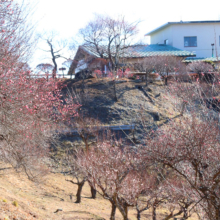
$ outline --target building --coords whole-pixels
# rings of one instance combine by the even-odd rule
[[[151,44],[165,44],[182,50],[186,50],[196,54],[196,58],[201,58],[220,57],[220,20],[215,21],[191,21],[169,22],[165,24],[146,34],[145,36],[150,36]]]
[[[138,45],[130,46],[121,52],[120,57],[119,66],[123,67],[130,64],[130,66],[136,63],[138,63],[143,59],[148,57],[157,56],[175,56],[181,58],[179,59],[184,59],[187,57],[195,57],[195,53],[187,51],[176,48],[170,45],[161,44],[157,44],[151,45],[153,44],[149,45]],[[100,67],[103,62],[98,62],[94,63],[97,65],[94,65],[93,58],[100,58],[99,54],[97,52],[95,47],[91,46],[80,46],[78,49],[74,59],[71,66],[68,74],[71,75],[79,73],[88,69],[96,69]],[[103,52],[103,58],[108,62],[108,58],[107,53]],[[104,47],[103,47],[99,49],[104,51],[108,50]],[[92,65],[93,63],[92,68],[87,68]],[[113,51],[112,49],[113,53],[114,55],[114,49]]]

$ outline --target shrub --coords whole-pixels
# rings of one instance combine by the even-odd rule
[[[16,207],[18,207],[18,202],[17,201],[13,201],[12,204],[13,205]]]

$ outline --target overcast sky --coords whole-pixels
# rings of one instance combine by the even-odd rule
[[[38,21],[38,32],[54,30],[60,33],[60,36],[67,39],[74,38],[80,28],[84,28],[85,24],[93,18],[94,13],[103,14],[107,14],[111,16],[124,15],[127,20],[132,21],[140,20],[142,21],[139,26],[140,30],[139,36],[142,37],[148,32],[167,22],[184,20],[182,21],[209,20],[220,20],[220,0],[211,0],[207,1],[197,0],[153,0],[149,1],[145,0],[135,0],[131,1],[125,0],[113,0],[109,1],[101,0],[31,0],[36,3],[34,19]],[[42,58],[44,57],[43,52],[38,51],[38,56],[42,52]]]

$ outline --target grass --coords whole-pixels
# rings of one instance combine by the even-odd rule
[[[19,177],[16,173],[12,173],[0,178],[0,194],[6,198],[5,201],[12,201],[11,203],[7,202],[0,202],[0,213],[5,213],[4,218],[13,219],[14,216],[19,217],[27,220],[32,219],[34,215],[39,219],[49,220],[54,219],[54,220],[69,219],[91,219],[98,220],[109,219],[111,207],[109,202],[98,195],[97,199],[94,200],[90,198],[90,189],[87,183],[82,192],[82,203],[78,204],[74,203],[75,199],[75,196],[73,196],[73,200],[70,200],[70,195],[74,195],[76,192],[76,186],[64,180],[68,177],[61,174],[51,174],[47,176],[43,184],[38,185],[28,180],[25,176],[19,175]],[[136,213],[135,209],[131,208],[129,210],[129,220],[136,220]],[[167,210],[163,208],[157,212],[158,218],[160,220]],[[143,212],[142,219],[148,219],[151,214],[151,210]],[[116,220],[119,220],[123,219],[117,209],[116,216]],[[53,213],[58,209],[64,210],[57,213]],[[191,218],[188,220],[196,220],[196,218]]]

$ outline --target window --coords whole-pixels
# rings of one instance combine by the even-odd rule
[[[197,37],[184,37],[184,47],[197,47]]]
[[[220,45],[220,35],[219,37],[219,47]]]

